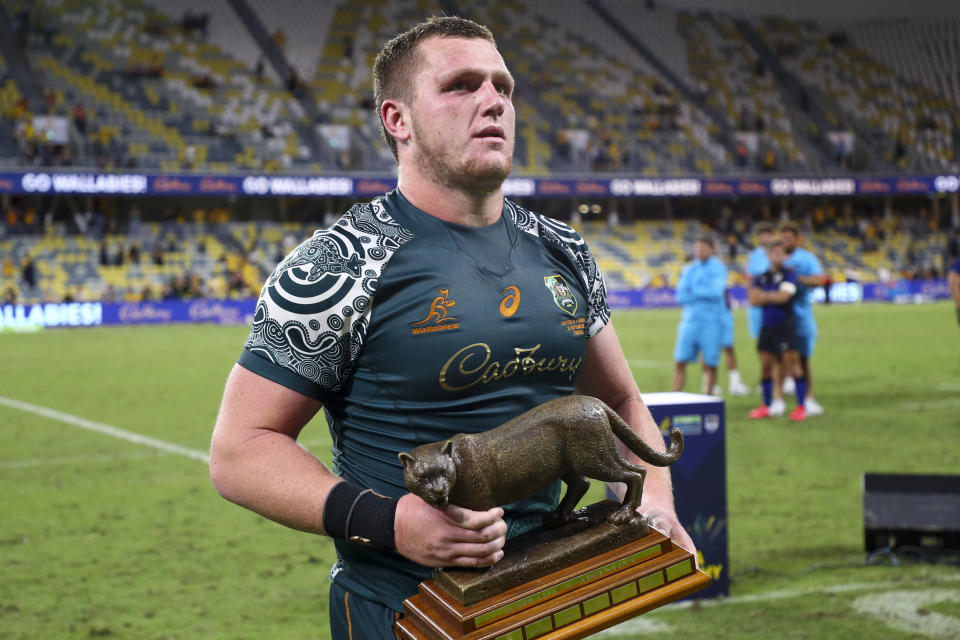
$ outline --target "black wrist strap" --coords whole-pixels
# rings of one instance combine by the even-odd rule
[[[365,489],[346,481],[338,484],[330,491],[325,503],[322,518],[325,531],[333,538],[342,539],[374,548],[395,551],[394,532],[394,521],[398,500],[375,493],[372,489]]]

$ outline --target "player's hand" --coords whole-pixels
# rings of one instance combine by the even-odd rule
[[[640,508],[641,513],[646,519],[648,524],[670,538],[677,544],[692,553],[697,566],[699,569],[699,564],[697,560],[697,550],[692,540],[678,520],[674,511],[653,506],[648,509]]]
[[[481,567],[490,566],[502,559],[507,530],[503,509],[498,507],[485,511],[474,511],[453,505],[438,509],[429,505],[416,495],[406,494],[399,500],[395,518],[395,543],[397,552],[411,560],[425,566],[436,568],[445,567]]]

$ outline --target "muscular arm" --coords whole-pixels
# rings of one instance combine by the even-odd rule
[[[323,508],[330,490],[341,481],[316,458],[296,443],[300,431],[321,408],[320,402],[235,365],[229,377],[211,442],[210,473],[213,484],[223,497],[290,528],[323,535]],[[480,566],[492,564],[501,558],[506,529],[502,509],[478,512],[452,507],[442,510],[434,509],[412,494],[400,498],[395,519],[395,540],[398,553],[427,566]]]
[[[611,320],[596,336],[587,341],[586,354],[583,371],[576,386],[576,393],[592,396],[602,400],[612,408],[651,446],[662,451],[666,448],[659,429],[642,399],[621,348]],[[678,521],[675,510],[669,468],[646,465],[635,455],[621,447],[621,455],[629,456],[631,462],[645,466],[648,470],[644,486],[640,511],[648,516],[652,525],[663,531],[686,549],[694,551],[694,544]]]
[[[322,406],[319,402],[235,365],[229,377],[211,442],[210,465],[211,480],[220,494],[225,498],[291,528],[314,533],[323,534],[322,517],[323,506],[330,489],[341,480],[311,454],[296,443],[300,431]]]

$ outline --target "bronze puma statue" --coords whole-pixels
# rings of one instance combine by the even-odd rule
[[[616,413],[600,400],[590,397],[573,395],[546,402],[489,431],[473,435],[459,434],[445,441],[423,445],[399,455],[407,488],[433,507],[442,508],[449,503],[474,510],[485,510],[529,497],[559,478],[567,484],[567,490],[557,509],[543,518],[546,526],[557,526],[570,519],[572,511],[589,487],[588,477],[607,482],[624,482],[628,487],[622,506],[607,517],[612,524],[640,524],[641,518],[636,511],[640,504],[646,469],[623,460],[617,450],[614,435],[646,463],[665,467],[675,462],[683,452],[683,436],[679,429],[671,429],[671,447],[665,453],[652,449]]]

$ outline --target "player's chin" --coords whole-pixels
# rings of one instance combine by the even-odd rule
[[[470,160],[473,162],[508,162],[512,163],[512,158],[514,150],[513,142],[504,138],[475,138],[476,145],[469,148]]]
[[[493,154],[487,154],[473,159],[467,163],[464,172],[477,186],[485,184],[496,188],[509,176],[512,169],[512,156],[500,153]]]

